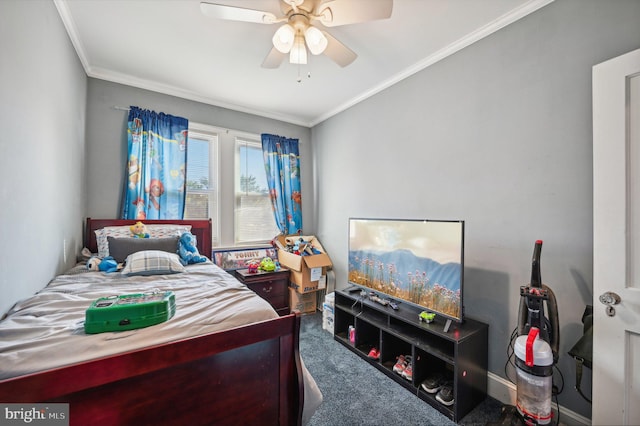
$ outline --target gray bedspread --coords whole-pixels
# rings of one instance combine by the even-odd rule
[[[128,277],[119,273],[90,272],[82,265],[58,276],[36,295],[17,303],[0,323],[0,380],[150,346],[279,317],[271,305],[218,266],[208,262],[188,266],[185,273],[166,275]],[[166,322],[136,330],[90,334],[84,332],[85,311],[95,299],[108,296],[153,291],[174,291],[176,301],[176,314]],[[324,398],[303,362],[304,397],[303,424],[306,424]]]
[[[87,272],[79,274],[77,268],[55,278],[43,289],[32,297],[17,303],[0,323],[0,379],[21,375],[123,352],[151,345],[173,341],[214,331],[222,330],[277,317],[277,314],[269,304],[233,277],[212,263],[189,265],[185,274],[128,277],[119,273]],[[84,332],[84,312],[94,300],[104,296],[147,292],[155,289],[174,292],[176,299],[176,314],[166,322],[137,330],[88,334]]]

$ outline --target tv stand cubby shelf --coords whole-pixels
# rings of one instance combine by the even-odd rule
[[[468,318],[462,323],[455,323],[445,332],[445,323],[439,318],[428,324],[418,320],[419,308],[400,303],[397,310],[371,301],[366,297],[361,297],[359,292],[337,290],[335,295],[334,330],[334,339],[354,352],[379,370],[434,407],[456,423],[487,397],[487,361],[488,325]],[[453,384],[453,404],[445,405],[436,399],[436,393],[428,393],[419,385],[429,377],[439,373]],[[399,355],[412,355],[413,378],[409,380],[392,370]],[[372,347],[379,349],[379,356],[377,360],[367,357]],[[349,326],[355,327],[355,343],[349,340]]]

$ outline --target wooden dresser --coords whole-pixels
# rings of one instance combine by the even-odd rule
[[[249,273],[248,269],[240,269],[235,271],[236,278],[264,299],[270,303],[280,316],[290,314],[289,301],[289,278],[290,274],[289,269],[282,269],[272,272],[258,271],[254,273]]]

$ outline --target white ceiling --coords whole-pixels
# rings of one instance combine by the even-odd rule
[[[358,54],[358,58],[349,66],[342,68],[323,55],[310,57],[308,65],[298,66],[286,62],[276,69],[264,69],[260,65],[271,48],[271,38],[278,26],[219,20],[202,15],[198,0],[54,0],[60,14],[88,76],[129,85],[310,127],[544,6],[554,0],[395,0],[391,19],[330,28],[323,28]],[[206,0],[210,2],[267,11],[280,15],[280,0]]]

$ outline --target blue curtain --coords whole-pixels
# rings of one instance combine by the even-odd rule
[[[262,134],[261,138],[270,197],[272,204],[277,225],[281,232],[286,235],[302,233],[301,189],[300,180],[300,168],[298,139],[290,139],[276,135]]]
[[[122,208],[122,219],[183,219],[186,191],[185,187],[188,120],[184,118],[142,109],[132,106],[129,111],[127,132],[128,150],[125,185]]]

